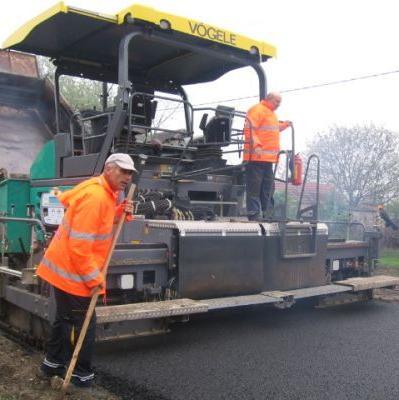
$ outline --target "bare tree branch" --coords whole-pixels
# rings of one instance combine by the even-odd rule
[[[338,191],[344,195],[350,208],[356,207],[363,203],[386,203],[399,194],[399,136],[384,128],[371,125],[347,127],[334,126],[326,133],[318,133],[308,148],[308,154],[317,153],[321,161],[321,178],[323,182],[334,184]]]

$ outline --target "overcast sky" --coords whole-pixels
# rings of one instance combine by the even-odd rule
[[[399,70],[399,58],[397,42],[399,35],[397,4],[395,0],[364,1],[348,0],[291,0],[247,0],[242,2],[227,0],[139,0],[138,4],[148,5],[169,13],[185,16],[273,44],[277,47],[278,57],[264,64],[269,90],[282,91],[311,85],[348,79],[373,74]],[[345,125],[362,124],[371,122],[399,133],[398,97],[399,93],[399,73],[332,86],[283,93],[283,102],[278,112],[280,119],[290,119],[295,122],[298,150],[303,150],[307,141],[317,132],[325,131],[334,124]],[[258,94],[254,71],[244,70],[230,73],[213,87],[207,86],[207,90],[189,90],[194,104],[216,101],[228,105],[224,100]],[[0,27],[0,42],[2,42],[23,23],[57,2],[48,0],[13,1],[2,2],[2,15]],[[113,14],[135,2],[130,0],[69,0],[67,4],[90,10]],[[257,100],[253,98],[235,104],[243,111]]]

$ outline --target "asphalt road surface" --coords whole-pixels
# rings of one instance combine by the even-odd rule
[[[172,326],[172,332],[166,335],[97,346],[95,363],[101,381],[116,390],[126,399],[145,400],[171,399],[176,400],[206,400],[311,399],[336,400],[399,399],[399,304],[374,301],[325,309],[317,309],[301,306],[287,310],[259,307],[197,316],[187,323]]]

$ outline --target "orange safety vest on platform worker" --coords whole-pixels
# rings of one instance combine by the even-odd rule
[[[244,154],[243,158],[245,161],[258,162],[269,162],[273,163],[277,162],[278,154],[280,150],[280,132],[289,126],[287,122],[279,122],[275,113],[268,107],[266,99],[261,101],[261,102],[250,108],[247,113],[244,131],[245,142],[244,147]],[[256,147],[260,147],[261,151],[257,153],[254,151]]]
[[[75,188],[61,193],[58,197],[61,202],[67,209],[62,222],[58,228],[36,272],[39,277],[61,290],[73,295],[90,297],[92,288],[105,283],[101,272],[112,241],[114,221],[115,216],[121,215],[123,211],[122,205],[117,206],[118,193],[112,190],[103,175],[86,180],[79,184]]]

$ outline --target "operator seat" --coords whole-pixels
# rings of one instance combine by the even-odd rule
[[[147,133],[151,127],[152,121],[154,117],[156,108],[157,102],[153,100],[148,96],[140,94],[134,94],[132,99],[131,110],[131,123],[136,126],[132,127],[132,134],[138,134]]]
[[[84,124],[82,131],[83,147],[84,145],[85,154],[89,154],[96,153],[100,152],[106,133],[110,118],[110,115],[102,111],[94,110],[82,110],[81,113],[82,118],[86,120],[82,123]]]
[[[204,144],[211,143],[215,144],[220,143],[221,146],[225,146],[230,144],[231,138],[232,123],[233,119],[234,108],[223,106],[217,106],[215,116],[211,118],[208,122],[206,122],[207,114],[204,114],[203,121],[202,119],[200,127],[203,131],[204,135]]]
[[[114,141],[114,147],[115,151],[130,153],[134,151],[135,143],[138,142],[142,142],[146,141],[148,135],[151,131],[152,122],[155,115],[157,105],[157,101],[151,98],[152,93],[147,94],[143,93],[133,93],[130,102],[130,109],[125,122],[118,137]]]

